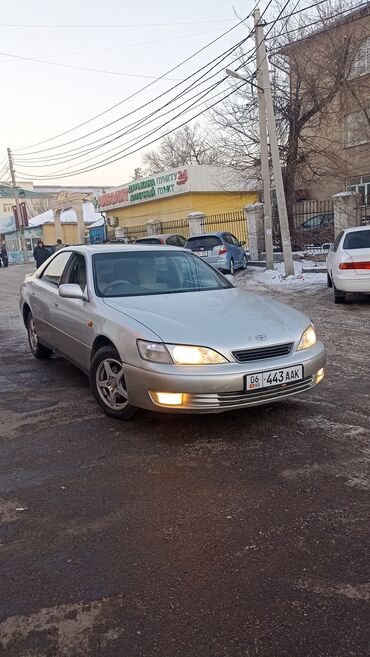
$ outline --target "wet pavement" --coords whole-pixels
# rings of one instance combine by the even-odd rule
[[[327,379],[313,391],[276,404],[214,416],[182,416],[142,413],[127,424],[103,416],[92,399],[86,377],[60,357],[38,362],[31,357],[18,309],[18,286],[27,268],[17,265],[0,271],[0,657],[369,657],[370,649],[369,495],[370,491],[370,299],[354,296],[346,306],[335,306],[330,291],[320,284],[294,287],[253,283],[248,272],[239,276],[240,283],[309,313],[328,349]]]

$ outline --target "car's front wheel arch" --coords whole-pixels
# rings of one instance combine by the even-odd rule
[[[115,349],[118,354],[118,350],[114,343],[106,336],[104,335],[100,335],[95,338],[91,351],[91,362],[92,362],[96,354],[101,348],[106,347],[110,347]]]
[[[22,311],[23,321],[26,328],[27,328],[28,323],[28,319],[29,315],[31,312],[31,310],[28,304],[26,302],[23,306]]]

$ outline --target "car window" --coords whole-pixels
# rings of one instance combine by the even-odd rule
[[[306,221],[302,224],[302,227],[306,229],[311,229],[319,227],[321,224],[322,219],[322,215],[318,215],[316,216],[311,218]]]
[[[233,244],[231,237],[231,235],[227,233],[224,233],[222,236],[224,242],[228,243],[229,244]]]
[[[86,287],[87,281],[86,266],[86,262],[85,257],[81,254],[75,254],[72,259],[72,261],[69,265],[65,278],[64,282],[69,283],[78,284],[81,288],[83,292]]]
[[[186,248],[190,248],[193,251],[208,250],[212,250],[213,248],[222,244],[221,240],[218,236],[210,235],[206,235],[202,236],[194,237],[188,239],[186,243]]]
[[[347,233],[345,237],[343,245],[343,249],[370,249],[370,230],[363,230],[359,231],[355,231]]]
[[[63,273],[66,266],[71,256],[71,252],[64,252],[55,256],[53,259],[43,271],[40,277],[43,281],[47,282],[56,286],[58,286]]]
[[[229,234],[230,240],[231,238],[231,243],[234,245],[239,246],[239,242],[235,236],[231,234]]]
[[[138,239],[137,238],[136,243],[148,244],[152,244],[152,245],[156,244],[160,244],[162,243],[160,239],[159,238],[151,237],[149,238],[144,238]]]
[[[333,244],[332,249],[335,253],[337,251],[339,244],[343,236],[344,232],[345,231],[341,231],[337,236],[334,241]]]
[[[179,235],[171,235],[171,236],[167,238],[166,243],[168,245],[173,246],[184,247],[186,240],[185,238]]]
[[[199,258],[186,251],[174,251],[163,249],[159,251],[146,250],[126,253],[120,252],[104,254],[93,254],[93,269],[96,294],[102,297],[119,297],[179,293],[221,289],[232,287],[225,277]]]

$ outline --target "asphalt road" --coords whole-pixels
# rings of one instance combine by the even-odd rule
[[[128,424],[105,418],[93,402],[85,376],[59,357],[38,363],[30,354],[17,306],[19,283],[26,269],[20,265],[0,270],[0,520],[0,657],[329,657],[368,657],[370,653],[369,493],[370,427],[370,299],[354,298],[347,306],[334,306],[330,293],[321,285],[293,293],[284,284],[268,290],[260,284],[258,290],[308,312],[329,350],[328,378],[310,393],[269,406],[214,416],[175,416],[144,413]],[[250,285],[247,273],[242,284]]]

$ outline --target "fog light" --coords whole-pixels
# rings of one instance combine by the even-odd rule
[[[158,392],[154,391],[150,391],[150,394],[154,402],[164,406],[181,406],[183,399],[183,393]]]
[[[325,371],[324,373],[324,368],[322,368],[317,372],[316,377],[316,383],[322,382],[321,381],[324,377]]]

